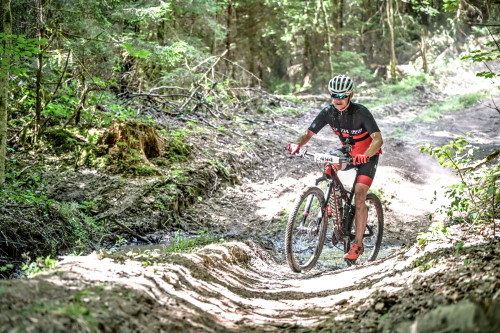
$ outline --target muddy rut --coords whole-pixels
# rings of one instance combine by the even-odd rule
[[[420,154],[415,144],[423,142],[442,144],[460,132],[472,132],[478,136],[482,151],[487,152],[498,145],[499,114],[485,103],[471,109],[448,115],[432,123],[405,122],[406,116],[402,113],[396,118],[385,115],[383,110],[374,110],[385,138],[384,150],[373,186],[384,202],[385,224],[384,244],[391,246],[377,262],[355,267],[322,264],[306,274],[292,274],[284,259],[282,249],[284,210],[304,186],[312,183],[319,173],[318,169],[306,161],[289,156],[284,150],[286,143],[295,139],[309,124],[316,112],[312,110],[297,116],[276,117],[269,131],[255,133],[256,140],[275,142],[279,147],[257,153],[258,168],[241,179],[239,184],[196,204],[195,208],[205,220],[220,227],[231,241],[207,246],[193,254],[166,254],[155,248],[131,248],[113,253],[102,251],[86,256],[66,257],[52,270],[28,279],[2,281],[0,285],[1,303],[0,332],[271,332],[278,331],[289,332],[334,331],[338,329],[372,332],[404,332],[429,310],[449,304],[454,297],[458,305],[466,292],[483,298],[497,300],[500,274],[498,262],[499,246],[488,227],[478,231],[477,236],[459,256],[453,252],[453,241],[443,240],[425,248],[414,243],[416,234],[427,229],[430,215],[442,201],[429,203],[435,192],[442,193],[441,187],[456,180],[455,176],[442,168],[431,158]],[[336,139],[326,128],[309,143],[310,151],[329,151],[337,147]],[[449,259],[429,270],[421,270],[414,263],[423,256],[423,261]],[[476,278],[479,270],[490,272],[489,279]],[[456,270],[456,279],[450,283],[445,273]],[[464,121],[464,115],[473,112],[476,116],[473,122]],[[458,226],[453,232],[457,240],[465,234]],[[396,128],[405,129],[404,141],[396,135]],[[344,180],[350,184],[353,174],[345,171]],[[473,245],[489,243],[488,247],[476,250]],[[381,320],[389,313],[393,314],[393,320]],[[432,296],[436,291],[447,297],[441,298]],[[470,266],[463,266],[464,260],[469,260]],[[468,290],[459,289],[464,285],[471,286]],[[483,314],[489,319],[490,309]]]

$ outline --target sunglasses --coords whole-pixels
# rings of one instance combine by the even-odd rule
[[[349,97],[350,94],[331,94],[331,97],[335,99],[344,99],[348,97]]]

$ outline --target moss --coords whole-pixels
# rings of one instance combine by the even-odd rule
[[[159,171],[154,167],[153,166],[143,165],[135,165],[131,168],[133,175],[138,176],[156,176],[160,175]]]
[[[171,166],[171,161],[168,159],[164,157],[156,157],[158,158],[151,159],[150,162],[157,166],[162,167],[168,167],[170,164]]]
[[[170,161],[175,162],[182,162],[187,161],[192,149],[190,145],[184,141],[181,137],[172,137],[168,143],[166,149],[166,156]]]
[[[83,148],[79,159],[79,164],[81,164],[90,167],[101,167],[105,164],[103,159],[102,154],[99,150],[98,147],[93,144],[90,144]]]
[[[164,144],[164,140],[160,137],[152,126],[143,123],[135,122],[113,122],[98,140],[98,145],[102,147],[107,154],[111,155],[117,159],[124,160],[128,160],[132,157],[135,157],[146,160],[157,157],[162,155]]]
[[[56,154],[61,154],[69,152],[74,150],[77,141],[73,134],[68,131],[64,129],[51,129],[43,133],[43,138],[44,136],[46,142],[53,148]]]

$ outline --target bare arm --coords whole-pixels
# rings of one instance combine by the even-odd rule
[[[296,144],[297,144],[302,147],[303,146],[308,142],[315,133],[309,130],[307,130],[304,134],[300,136],[296,142]]]
[[[375,132],[370,135],[372,139],[372,141],[366,152],[364,153],[370,157],[375,155],[379,150],[382,146],[383,142],[383,140],[382,136],[380,132]]]

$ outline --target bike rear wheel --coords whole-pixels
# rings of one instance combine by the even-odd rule
[[[325,202],[323,190],[315,186],[310,186],[299,196],[295,202],[291,213],[288,220],[285,237],[285,251],[288,263],[293,272],[304,272],[309,270],[314,267],[321,253],[326,236],[327,224],[327,216],[322,211]]]
[[[380,249],[383,235],[384,221],[382,204],[379,198],[373,193],[368,193],[365,203],[367,206],[368,211],[367,226],[365,230],[363,238],[364,252],[355,261],[346,259],[347,264],[362,263],[373,261],[376,259]],[[346,240],[344,250],[347,252],[354,240],[355,232],[355,223],[352,223],[351,236]]]

